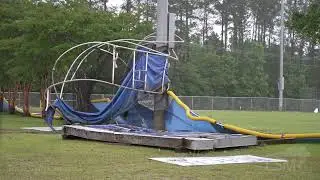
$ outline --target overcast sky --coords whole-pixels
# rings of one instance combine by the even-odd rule
[[[123,0],[109,0],[108,3],[108,5],[120,7],[120,6],[123,2]],[[214,31],[219,34],[221,30],[221,27],[217,25],[214,25],[215,18],[211,19],[212,23],[211,21],[212,24],[213,30]],[[198,32],[202,29],[201,28],[200,26],[197,28],[193,29],[194,32],[192,33]],[[198,29],[199,28],[201,29]]]
[[[114,6],[118,6],[124,1],[122,0],[109,0],[108,4]]]

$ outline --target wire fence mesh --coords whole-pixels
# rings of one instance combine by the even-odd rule
[[[178,97],[191,109],[196,110],[236,110],[259,111],[278,111],[278,98],[258,97],[225,97],[203,96],[182,96]],[[300,99],[284,98],[283,110],[286,111],[311,112],[316,108],[320,108],[320,100],[312,99]],[[31,92],[29,96],[30,107],[40,107],[40,93],[36,92]],[[63,98],[68,104],[73,105],[76,103],[76,95],[71,93],[64,93]],[[92,94],[90,99],[97,99],[112,98],[112,94]],[[20,91],[17,95],[16,104],[18,106],[23,106],[23,95]],[[56,98],[56,94],[51,94],[51,101],[53,102]],[[5,97],[9,94],[5,93]]]

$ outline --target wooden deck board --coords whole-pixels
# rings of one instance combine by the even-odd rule
[[[220,148],[224,148],[246,146],[257,145],[257,138],[253,136],[245,135],[237,135],[214,133],[195,133],[191,132],[175,133],[167,133],[163,132],[155,133],[146,133],[124,132],[118,132],[110,130],[105,129],[93,128],[84,126],[72,125],[65,125],[62,132],[64,138],[73,137],[77,137],[86,139],[91,140],[103,141],[108,142],[130,144],[137,145],[141,145],[166,148],[180,149],[199,150],[211,150]]]

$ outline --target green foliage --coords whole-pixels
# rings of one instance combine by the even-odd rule
[[[264,68],[265,61],[264,56],[264,48],[260,45],[253,43],[245,43],[243,50],[232,52],[226,52],[218,53],[215,51],[207,50],[214,47],[202,47],[198,45],[192,45],[190,53],[190,61],[183,61],[178,64],[173,73],[180,73],[172,77],[173,86],[179,93],[187,95],[204,95],[227,96],[270,96],[270,90],[268,82],[268,78]]]
[[[311,2],[311,3],[306,11],[307,12],[294,12],[291,16],[290,20],[288,23],[291,28],[295,30],[303,36],[305,36],[311,39],[315,42],[320,43],[320,2],[316,0],[315,0]]]
[[[170,12],[177,13],[177,33],[188,42],[178,48],[180,60],[179,62],[172,62],[169,75],[172,82],[172,87],[180,95],[250,96],[272,96],[277,97],[277,83],[279,71],[279,48],[272,40],[277,22],[275,18],[279,9],[279,1],[260,0],[256,1],[251,0],[197,1],[193,0],[186,3],[180,0],[170,0]],[[104,41],[122,38],[141,38],[151,33],[155,19],[155,0],[143,1],[133,0],[124,2],[122,11],[117,13],[105,7],[107,1],[101,0],[69,0],[65,1],[17,0],[7,0],[1,2],[0,11],[0,87],[11,87],[18,82],[32,83],[33,90],[37,90],[49,83],[49,78],[53,64],[60,54],[75,44],[90,41]],[[290,45],[286,44],[285,59],[285,97],[300,97],[303,88],[319,88],[318,66],[307,68],[304,59],[312,57],[314,62],[318,62],[319,57],[315,50],[316,44],[295,37],[291,32]],[[289,24],[301,34],[316,40],[319,34],[319,5],[314,1],[304,13],[294,13]],[[103,57],[97,52],[90,55],[82,70],[92,76],[105,80],[111,77],[107,68],[101,68],[110,66],[102,60],[110,57]],[[64,60],[57,69],[57,77],[62,78],[75,54],[80,52],[75,52]],[[210,21],[213,16],[218,17],[214,23],[222,26],[221,34],[212,31],[212,25]],[[301,7],[292,1],[288,1],[289,12]],[[249,31],[247,20],[249,16],[254,19],[253,29]],[[124,54],[123,59],[129,59],[130,55],[125,52],[119,52]],[[299,51],[299,56],[293,56],[295,51]],[[303,52],[308,43],[308,52]],[[116,77],[120,77],[120,70]],[[198,11],[204,14],[197,15]]]
[[[265,71],[264,66],[265,62],[264,55],[264,50],[263,46],[252,43],[245,43],[243,51],[237,52],[233,55],[237,58],[238,64],[238,68],[237,66],[238,72],[237,76],[238,78],[238,84],[237,88],[240,92],[236,93],[242,96],[269,96],[268,77]]]
[[[291,64],[289,64],[285,65],[284,73],[285,81],[285,97],[299,98],[300,97],[302,93],[302,89],[307,87],[305,74],[307,74],[306,71],[306,70],[301,64],[293,63]]]
[[[33,2],[25,0],[26,1],[8,1],[2,4],[0,11],[1,11],[0,44],[1,60],[5,66],[5,73],[10,74],[10,81],[23,82],[27,82],[39,85],[39,81],[48,81],[48,77],[56,58],[64,51],[77,43],[92,41],[105,41],[114,39],[142,37],[153,29],[149,23],[138,23],[138,17],[130,14],[124,13],[117,14],[113,12],[97,11],[90,9],[89,4],[85,1],[67,1],[64,3],[56,3],[39,1]]]

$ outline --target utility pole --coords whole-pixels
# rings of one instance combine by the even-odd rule
[[[284,0],[281,0],[281,24],[280,41],[280,68],[279,81],[278,85],[279,95],[279,111],[282,111],[283,109],[283,99],[284,83],[283,68],[283,64],[284,46]]]
[[[169,5],[168,0],[157,0],[157,21],[156,28],[157,26],[156,37],[156,50],[164,53],[168,53],[170,49],[174,48],[175,32],[176,28],[175,23],[175,14],[171,13],[169,13],[168,9]],[[154,95],[154,104],[153,123],[153,128],[159,130],[165,130],[165,110],[168,106],[168,95],[165,93],[161,94]],[[163,91],[164,86],[159,90]],[[168,58],[165,60],[168,61]]]

